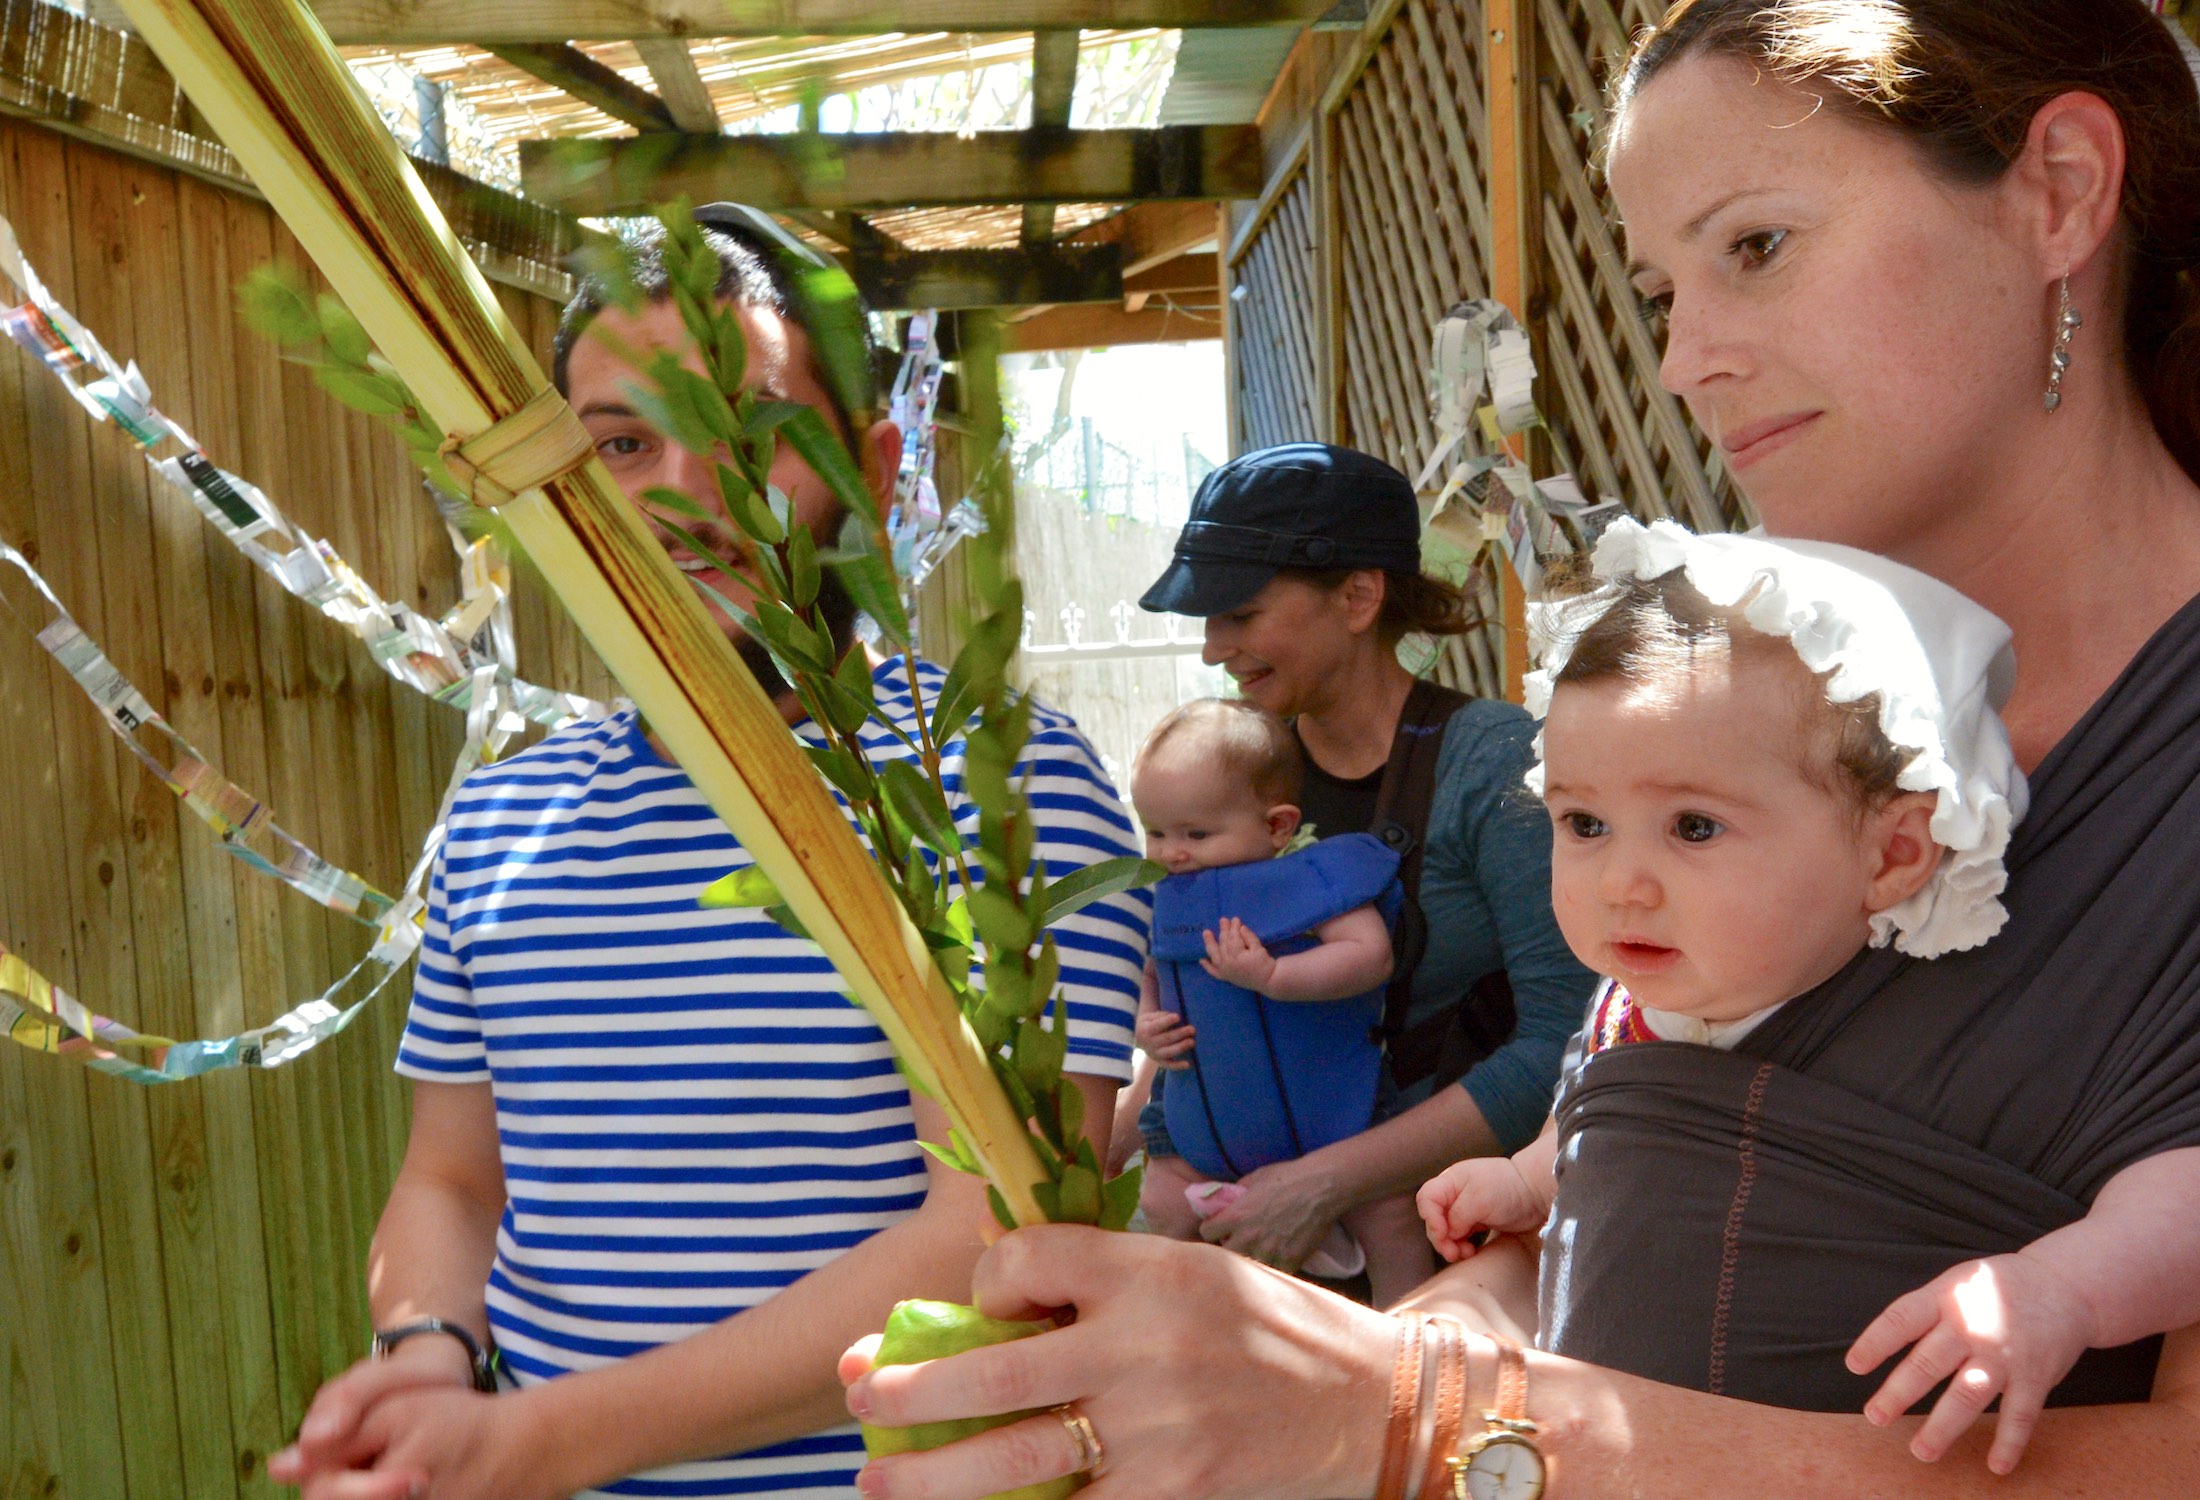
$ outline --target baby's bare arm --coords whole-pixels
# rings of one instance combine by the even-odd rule
[[[2092,1346],[2112,1347],[2200,1322],[2200,1147],[2164,1152],[2124,1168],[2103,1186],[2086,1217],[2030,1244],[2018,1253],[2056,1272],[2076,1289],[2093,1314]]]
[[[1314,930],[1318,946],[1277,960],[1272,976],[1262,993],[1281,1001],[1318,1001],[1342,999],[1361,994],[1386,982],[1392,974],[1393,956],[1388,926],[1374,905],[1361,907],[1325,922]]]

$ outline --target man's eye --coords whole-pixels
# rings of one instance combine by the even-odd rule
[[[1561,820],[1575,837],[1590,839],[1601,837],[1608,831],[1602,820],[1591,814],[1577,811],[1565,814]]]
[[[598,440],[595,446],[598,452],[607,457],[618,457],[631,456],[641,451],[645,445],[640,438],[627,434],[614,434]]]
[[[1723,825],[1705,815],[1694,813],[1683,813],[1676,818],[1674,826],[1675,835],[1685,842],[1694,843],[1707,842],[1723,831]]]

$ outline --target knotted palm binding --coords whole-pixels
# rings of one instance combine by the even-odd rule
[[[476,504],[496,507],[580,467],[593,455],[593,441],[566,400],[553,388],[545,386],[524,404],[472,437],[447,436],[438,452],[456,480]]]

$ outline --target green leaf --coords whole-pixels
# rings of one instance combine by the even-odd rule
[[[759,438],[774,433],[788,420],[799,413],[810,409],[800,402],[759,400],[754,402],[742,427],[743,439]]]
[[[1061,1082],[1067,1044],[1067,1035],[1046,1028],[1038,1019],[1026,1019],[1017,1024],[1013,1034],[1011,1060],[1021,1078],[1036,1096],[1047,1096]]]
[[[712,909],[771,907],[781,904],[780,894],[775,884],[760,865],[752,865],[733,871],[713,882],[703,890],[698,899],[700,905]]]
[[[849,516],[843,526],[840,545],[825,557],[853,602],[877,623],[883,636],[897,647],[906,646],[911,640],[910,624],[899,578],[889,558],[875,545],[875,536],[859,517]]]
[[[952,858],[962,852],[962,839],[943,796],[934,782],[906,761],[893,761],[884,768],[880,778],[888,801],[904,819],[916,835],[944,857]]]
[[[1063,1222],[1061,1192],[1056,1183],[1042,1182],[1032,1185],[1032,1194],[1041,1211],[1049,1222]]]
[[[988,1183],[986,1192],[988,1204],[997,1222],[1005,1229],[1013,1230],[1019,1227],[1010,1212],[1003,1198],[996,1187]]]
[[[790,907],[782,904],[770,906],[766,909],[767,915],[793,936],[810,941],[810,935]]]
[[[837,746],[807,746],[806,750],[811,760],[835,787],[852,802],[868,801],[876,789],[875,781],[868,769],[855,758]]]
[[[836,664],[830,641],[777,600],[759,599],[755,615],[767,644],[800,667],[829,680],[834,672]]]
[[[1022,955],[1029,947],[1037,931],[1031,919],[1014,898],[994,884],[987,884],[972,892],[970,898],[972,915],[980,934],[991,948],[999,952]]]
[[[817,551],[813,537],[806,527],[796,526],[787,538],[787,563],[790,601],[797,609],[806,609],[816,602],[819,586],[819,572]]]
[[[1088,905],[1132,889],[1152,884],[1167,876],[1166,868],[1152,861],[1132,856],[1123,856],[1094,863],[1049,883],[1041,894],[1035,895],[1030,903],[1034,919],[1042,926],[1052,925]]]
[[[959,896],[950,903],[946,911],[944,923],[946,930],[965,946],[974,946],[976,934],[970,913],[968,896]]]
[[[312,370],[314,380],[345,405],[370,415],[393,416],[404,414],[411,408],[409,393],[404,387],[384,377],[329,365],[319,365]]]
[[[342,301],[330,293],[322,293],[316,300],[319,333],[330,351],[336,358],[350,365],[363,367],[367,365],[371,347],[366,331]]]
[[[936,910],[938,888],[930,866],[926,861],[921,848],[911,845],[902,872],[902,896],[912,918],[922,929],[930,923]]]
[[[1074,1084],[1065,1079],[1059,1081],[1055,1095],[1059,1129],[1064,1142],[1079,1140],[1081,1149],[1086,1143],[1081,1138],[1084,1106],[1084,1095]]]
[[[666,486],[652,486],[645,489],[642,496],[646,502],[706,524],[715,524],[721,519],[683,492]]]
[[[842,505],[874,527],[882,523],[879,505],[851,455],[817,410],[805,406],[779,420],[775,428],[797,451]]]
[[[1138,1206],[1143,1169],[1135,1167],[1104,1183],[1102,1190],[1102,1206],[1098,1223],[1101,1228],[1114,1230],[1127,1229]]]
[[[1059,1183],[1054,1218],[1056,1222],[1090,1224],[1096,1222],[1101,1212],[1101,1184],[1096,1174],[1086,1166],[1080,1164],[1067,1167]]]
[[[613,235],[584,231],[584,239],[573,255],[574,268],[581,277],[593,283],[606,303],[631,314],[641,311],[645,301],[634,276],[632,252],[624,241]]]
[[[716,447],[716,438],[681,391],[667,385],[660,374],[670,356],[662,356],[650,364],[647,381],[623,382],[623,391],[639,415],[672,440],[692,452],[709,453]],[[671,361],[670,369],[678,371],[677,361]]]
[[[259,266],[247,274],[236,290],[242,317],[256,331],[282,345],[310,344],[320,337],[320,324],[297,279],[285,269],[271,264]]]

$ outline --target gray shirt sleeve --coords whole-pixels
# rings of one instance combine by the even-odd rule
[[[1515,705],[1478,699],[1459,711],[1447,732],[1429,826],[1421,890],[1430,943],[1413,982],[1415,1019],[1460,1000],[1477,978],[1503,968],[1513,990],[1518,1023],[1511,1039],[1469,1070],[1460,1081],[1507,1152],[1519,1149],[1534,1139],[1549,1111],[1566,1041],[1577,1031],[1597,979],[1573,957],[1558,929],[1550,902],[1550,825],[1544,809],[1521,785],[1532,758],[1535,721]]]

